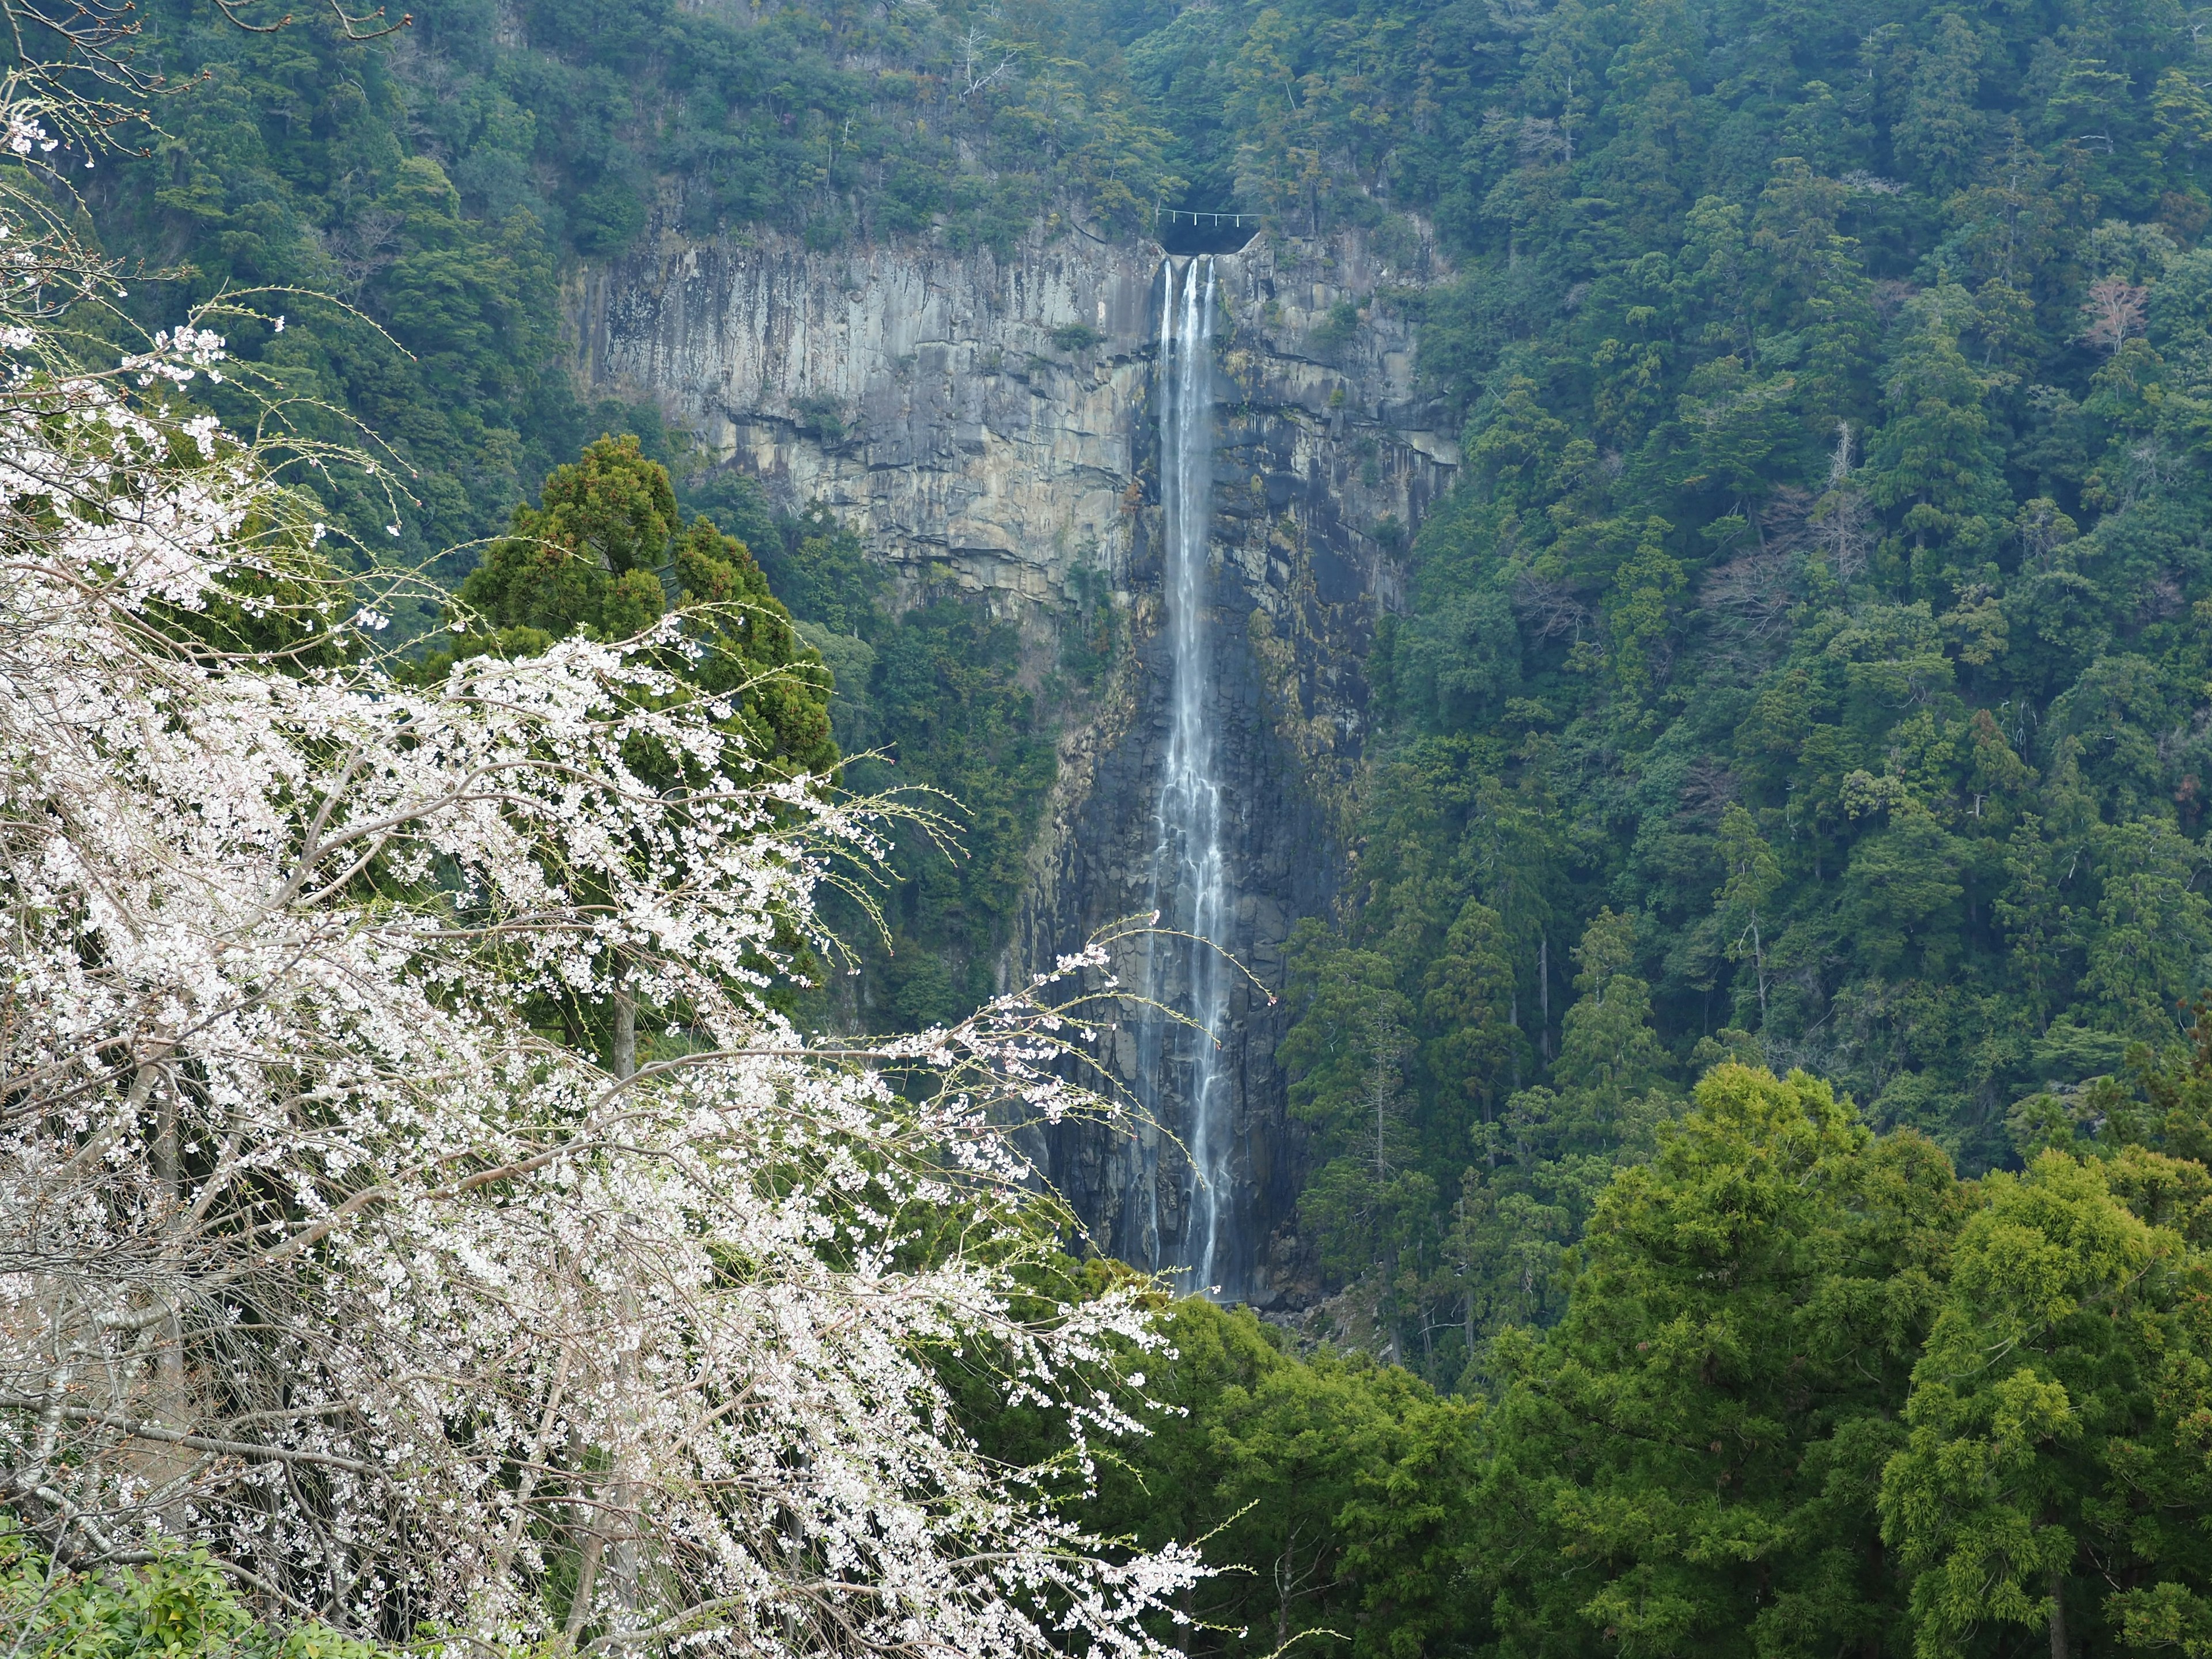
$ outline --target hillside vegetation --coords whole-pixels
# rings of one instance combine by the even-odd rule
[[[1453,88],[1408,101],[1388,187],[1436,216],[1468,263],[1455,289],[1423,300],[1427,372],[1466,408],[1466,477],[1418,540],[1413,599],[1374,665],[1383,708],[1351,914],[1305,941],[1296,1099],[1321,1151],[1306,1218],[1337,1281],[1362,1278],[1428,1355],[1449,1330],[1556,1315],[1563,1261],[1609,1167],[1640,1151],[1698,1070],[1722,1054],[1808,1068],[1851,1091],[1875,1124],[1923,1129],[1971,1173],[2017,1157],[2019,1103],[2048,1089],[2066,1111],[2095,1115],[2076,1085],[2118,1072],[2130,1045],[2172,1043],[2212,966],[2202,796],[2212,773],[2212,574],[2204,426],[2212,379],[2207,104],[2196,27],[2178,8],[1581,7],[1376,21],[1316,64],[1324,82],[1365,61],[1377,86]],[[1358,155],[1313,99],[1317,153]]]
[[[728,722],[771,772],[886,747],[848,781],[932,783],[966,803],[967,856],[900,825],[888,952],[826,901],[866,959],[849,1001],[764,992],[801,1018],[919,1029],[981,1002],[1050,770],[1054,708],[1114,644],[1082,639],[1041,693],[1024,688],[1011,631],[947,591],[896,615],[862,548],[819,510],[781,510],[642,410],[580,404],[562,367],[562,274],[637,247],[650,225],[840,244],[918,235],[995,257],[1024,234],[1137,234],[1154,202],[1261,212],[1276,234],[1436,231],[1458,275],[1444,288],[1355,296],[1417,316],[1424,383],[1464,424],[1462,479],[1409,548],[1410,602],[1382,630],[1346,900],[1294,939],[1285,1064],[1307,1146],[1298,1250],[1323,1309],[1296,1334],[1198,1301],[1154,1308],[1172,1355],[1118,1337],[1087,1354],[1153,1431],[1069,1442],[1065,1412],[1008,1385],[995,1347],[913,1338],[958,1468],[1018,1468],[1091,1536],[1200,1546],[1218,1573],[1122,1621],[1188,1653],[1948,1658],[2211,1651],[2212,1040],[2207,793],[2212,791],[2212,21],[2179,3],[1792,4],[1703,0],[724,6],[432,0],[410,29],[363,46],[316,21],[245,33],[182,0],[155,0],[143,50],[180,82],[151,156],[72,169],[109,252],[190,271],[120,301],[150,325],[231,286],[287,321],[230,320],[234,351],[288,378],[271,447],[375,429],[413,498],[392,529],[376,475],[334,472],[314,487],[357,549],[427,561],[493,628],[410,669],[424,678],[591,651],[686,599],[753,606],[759,633],[684,623],[748,689]],[[0,1532],[0,1608],[53,1595],[128,1651],[171,1573],[227,1632],[247,1614],[166,1556],[131,1582],[68,1577],[45,1541]],[[1142,1297],[1118,1268],[1006,1247],[1032,1285],[1118,1310]],[[612,1045],[626,981],[596,980],[568,1025],[525,1008],[591,1066]],[[575,512],[580,466],[652,525],[619,555]],[[531,1595],[568,1610],[586,1541],[548,1522]],[[192,392],[236,422],[254,406],[203,379]]]

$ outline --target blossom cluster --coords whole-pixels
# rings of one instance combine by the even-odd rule
[[[1009,1124],[1105,1107],[1066,1079],[1086,1031],[1048,976],[945,1030],[825,1049],[775,1013],[770,992],[819,934],[817,888],[880,851],[872,811],[756,763],[723,697],[667,672],[677,623],[623,645],[570,640],[528,661],[475,657],[427,688],[394,672],[368,641],[380,617],[322,561],[312,507],[273,483],[264,453],[173,404],[135,404],[127,378],[173,394],[223,349],[197,324],[157,337],[119,379],[54,370],[34,298],[0,316],[18,363],[0,400],[0,890],[11,943],[0,974],[0,1504],[66,1565],[125,1567],[170,1535],[202,1543],[274,1619],[314,1617],[380,1637],[780,1652],[1146,1653],[1195,1560],[1115,1548],[1070,1522],[1055,1499],[1084,1479],[1091,1436],[1134,1431],[1128,1360],[1158,1345],[1135,1294],[1060,1295],[1054,1215]],[[947,1383],[954,1367],[1067,1424],[1069,1455],[1051,1468],[1006,1468],[975,1444]],[[643,1063],[591,1035],[605,1010],[644,1030]]]

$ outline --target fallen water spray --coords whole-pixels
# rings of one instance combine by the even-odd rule
[[[1141,1092],[1163,1126],[1173,1121],[1165,1109],[1181,1094],[1180,1135],[1188,1157],[1182,1236],[1167,1249],[1160,1236],[1157,1176],[1153,1178],[1147,1255],[1157,1263],[1184,1270],[1184,1289],[1211,1292],[1237,1270],[1230,1236],[1231,1091],[1223,1049],[1231,969],[1224,957],[1233,907],[1224,851],[1224,792],[1217,763],[1216,730],[1219,714],[1208,617],[1213,397],[1214,261],[1192,258],[1179,276],[1173,260],[1164,261],[1158,395],[1165,548],[1165,610],[1170,660],[1168,742],[1160,780],[1152,883],[1154,903],[1172,935],[1154,936],[1146,962],[1152,994],[1190,1022],[1151,1019],[1152,1040],[1140,1046]]]

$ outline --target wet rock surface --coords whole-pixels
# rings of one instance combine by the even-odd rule
[[[821,252],[769,235],[699,244],[665,235],[648,252],[584,275],[568,300],[591,390],[654,398],[718,454],[755,471],[787,506],[820,501],[860,532],[893,572],[902,603],[951,589],[971,593],[1021,630],[1030,683],[1048,691],[1059,720],[1059,773],[1030,861],[1030,883],[1002,976],[1044,966],[1108,923],[1148,910],[1168,689],[1153,367],[1158,342],[1161,250],[1065,232],[999,255],[919,244]],[[1416,394],[1411,323],[1389,295],[1443,276],[1427,245],[1399,247],[1395,265],[1356,233],[1317,242],[1255,240],[1220,257],[1210,627],[1235,906],[1231,949],[1257,981],[1233,993],[1222,1039],[1232,1085],[1237,1279],[1263,1306],[1297,1297],[1301,1275],[1287,1224],[1302,1154],[1273,1054],[1285,1024],[1284,945],[1297,918],[1327,913],[1344,876],[1346,794],[1370,724],[1365,666],[1379,617],[1402,604],[1404,542],[1449,483],[1460,458],[1441,410]],[[1042,1133],[1047,1167],[1103,1250],[1143,1260],[1142,1227],[1176,1239],[1186,1224],[1188,1171],[1168,1121],[1122,1134],[1070,1124]],[[1079,686],[1058,675],[1063,639],[1085,604],[1103,599],[1115,619],[1112,665]],[[1137,1063],[1127,1021],[1103,1058],[1125,1079]],[[1140,940],[1118,953],[1125,983],[1141,973]]]

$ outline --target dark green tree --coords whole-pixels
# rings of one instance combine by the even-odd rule
[[[669,471],[644,454],[635,435],[599,439],[546,477],[538,506],[517,506],[507,535],[493,541],[459,590],[456,620],[489,630],[470,643],[511,653],[536,651],[577,633],[612,641],[634,638],[665,614],[672,589],[695,647],[672,653],[671,661],[706,691],[737,695],[740,720],[793,769],[826,776],[839,764],[828,708],[834,683],[819,654],[803,640],[747,547],[702,515],[683,524]],[[447,653],[429,660],[428,672],[452,659]]]

